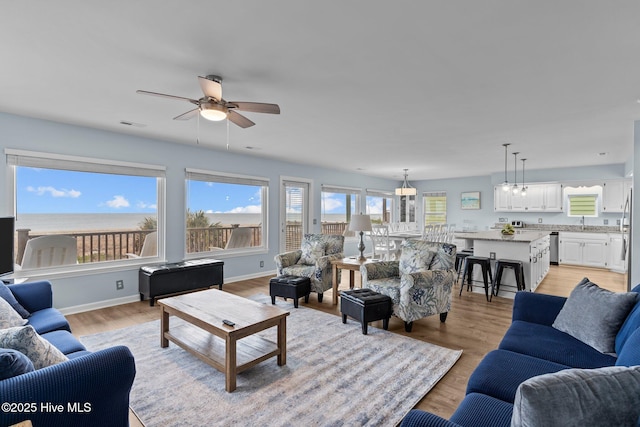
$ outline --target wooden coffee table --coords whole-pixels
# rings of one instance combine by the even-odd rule
[[[158,300],[161,310],[161,347],[167,347],[171,341],[225,374],[225,388],[228,393],[236,390],[236,374],[272,357],[277,356],[277,364],[281,366],[286,364],[286,318],[289,312],[273,306],[256,302],[216,289],[212,289]],[[255,335],[255,333],[277,325],[277,343]],[[186,323],[170,329],[169,320],[171,315],[184,319]],[[223,320],[234,322],[234,326],[224,325]]]
[[[345,269],[349,271],[350,284],[349,282],[350,289],[354,289],[354,275],[355,271],[360,271],[360,265],[380,262],[380,259],[367,259],[364,261],[359,261],[357,257],[352,257],[350,258],[345,258],[331,261],[333,281],[332,285],[333,295],[332,299],[333,305],[337,305],[338,301],[338,269]]]

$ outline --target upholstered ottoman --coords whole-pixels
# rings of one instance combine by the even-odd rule
[[[373,291],[369,289],[356,289],[341,292],[341,304],[342,322],[346,323],[348,316],[360,321],[362,326],[362,333],[366,335],[368,330],[368,322],[379,320],[383,320],[383,328],[387,331],[389,319],[392,313],[392,302],[390,297]]]
[[[308,303],[311,289],[310,279],[307,277],[301,277],[290,275],[284,275],[282,276],[275,277],[270,280],[270,293],[272,304],[275,304],[275,300],[276,296],[287,298],[292,298],[294,301],[294,307],[298,309],[298,298],[305,296],[305,303]]]

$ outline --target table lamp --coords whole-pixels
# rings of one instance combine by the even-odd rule
[[[358,248],[360,252],[359,261],[366,261],[366,258],[363,253],[365,249],[363,238],[364,232],[372,230],[370,215],[365,215],[362,214],[358,215],[352,215],[349,227],[349,230],[354,231],[359,231],[360,237],[360,242]]]

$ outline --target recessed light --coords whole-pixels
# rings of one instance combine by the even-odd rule
[[[598,155],[601,156],[605,156],[609,153],[605,152],[599,152]]]
[[[260,150],[260,148],[252,146],[245,146],[245,149],[250,150]]]

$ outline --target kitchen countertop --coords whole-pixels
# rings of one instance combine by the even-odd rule
[[[547,236],[552,232],[545,230],[538,230],[532,231],[526,230],[516,230],[515,234],[511,235],[504,235],[498,230],[490,230],[492,231],[469,232],[455,232],[455,238],[464,239],[499,241],[525,243],[529,243]]]
[[[531,231],[570,232],[597,233],[621,233],[619,225],[585,225],[584,228],[580,225],[554,224],[532,224],[526,223],[524,227],[516,230]],[[501,230],[504,224],[505,223],[495,223],[492,229]]]

